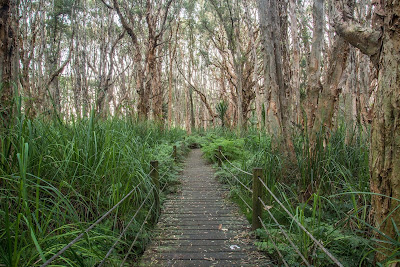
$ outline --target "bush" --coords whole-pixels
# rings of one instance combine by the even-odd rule
[[[244,150],[244,143],[245,145],[244,139],[237,139],[235,140],[231,139],[219,138],[206,144],[203,144],[202,149],[205,158],[212,162],[217,162],[216,152],[221,145],[223,155],[230,161],[242,159],[246,157],[246,154]],[[226,160],[223,157],[222,160]]]

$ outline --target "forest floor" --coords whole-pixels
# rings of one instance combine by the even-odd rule
[[[164,203],[160,219],[155,229],[156,233],[155,238],[146,250],[142,258],[141,266],[270,266],[271,262],[262,253],[258,252],[254,244],[254,237],[251,233],[251,228],[247,220],[239,211],[238,207],[228,199],[229,190],[216,180],[212,166],[202,158],[202,153],[198,148],[190,152],[184,166],[184,170],[180,177],[181,184],[176,193],[169,195]]]

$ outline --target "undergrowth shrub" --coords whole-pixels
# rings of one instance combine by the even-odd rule
[[[222,138],[218,138],[213,140],[206,144],[203,144],[202,149],[205,158],[213,162],[217,162],[217,158],[215,156],[216,152],[220,146],[223,153],[228,160],[236,160],[244,158],[247,155],[244,152],[244,143],[245,145],[244,139],[239,139],[233,140]],[[221,160],[225,160],[224,158]]]

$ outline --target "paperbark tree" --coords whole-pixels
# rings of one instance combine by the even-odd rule
[[[250,40],[251,52],[251,56],[254,63],[253,66],[254,69],[252,73],[252,78],[254,82],[255,92],[255,104],[257,123],[257,127],[260,131],[262,127],[262,101],[261,92],[259,84],[259,72],[258,74],[259,64],[257,51],[256,38],[256,32],[258,29],[254,29],[252,24],[250,10],[247,2],[244,3],[245,13],[245,19],[248,30],[248,35]]]
[[[327,69],[325,81],[321,86],[321,92],[317,98],[317,106],[312,109],[314,113],[313,118],[314,121],[312,125],[310,140],[311,142],[315,142],[315,138],[318,132],[322,130],[325,132],[331,130],[332,126],[332,119],[334,115],[339,96],[341,92],[339,85],[341,78],[346,66],[349,49],[348,43],[342,37],[336,37],[332,45],[331,54],[327,63]],[[314,103],[314,99],[310,102]]]
[[[153,101],[152,107],[154,118],[158,121],[162,121],[162,115],[163,93],[161,83],[161,75],[160,62],[161,58],[158,53],[162,44],[163,37],[166,27],[167,17],[173,0],[163,1],[153,1],[147,0],[143,7],[136,7],[136,9],[140,8],[144,8],[145,19],[147,27],[147,41],[145,45],[144,57],[142,54],[142,47],[140,43],[138,35],[135,28],[142,18],[138,18],[135,22],[133,11],[125,9],[124,15],[118,0],[113,0],[113,7],[107,4],[103,1],[109,8],[114,8],[116,11],[123,27],[124,27],[131,39],[132,43],[135,48],[135,54],[134,59],[135,63],[137,91],[139,96],[138,110],[140,119],[143,120],[147,119],[150,111],[150,95]]]
[[[291,97],[290,95],[291,101],[291,117],[294,122],[298,124],[300,121],[299,117],[301,113],[300,104],[300,56],[299,33],[299,29],[297,21],[296,6],[296,0],[289,0],[289,9],[290,27],[292,40],[293,44],[292,53],[292,66]]]
[[[269,133],[277,136],[281,134],[281,130],[282,120],[280,112],[279,89],[277,82],[274,50],[274,46],[272,42],[273,37],[272,34],[272,11],[270,8],[269,0],[257,0],[258,6],[260,23],[260,27],[262,34],[262,42],[264,50],[264,73],[265,77],[264,82],[266,98],[265,109],[265,124]]]
[[[108,20],[108,24],[104,30],[101,42],[100,49],[101,50],[100,55],[99,69],[97,70],[98,80],[98,84],[96,104],[96,108],[97,114],[104,118],[106,118],[108,114],[109,106],[109,101],[111,97],[111,88],[115,81],[113,78],[115,59],[114,61],[116,47],[121,40],[124,36],[126,31],[124,30],[118,35],[113,27],[112,20],[112,14],[113,13],[109,12],[107,20]],[[112,40],[111,44],[108,43]],[[116,35],[118,37],[112,37]],[[115,38],[115,40],[111,39]]]
[[[377,235],[383,241],[379,245],[386,249],[376,254],[377,261],[383,261],[394,252],[392,242],[398,239],[396,230],[400,224],[399,200],[400,196],[400,21],[400,2],[395,0],[387,0],[385,1],[375,1],[375,22],[372,28],[363,27],[354,21],[344,12],[342,16],[337,18],[334,25],[337,33],[344,38],[351,44],[358,48],[365,54],[369,56],[378,70],[378,88],[374,108],[371,139],[370,166],[370,179],[371,192],[375,193],[372,197],[372,204],[376,228],[383,234],[377,233]]]
[[[13,29],[12,25],[12,21],[13,17],[11,12],[12,8],[12,1],[8,0],[1,0],[0,3],[0,129],[3,128],[7,129],[10,126],[13,114],[14,89],[12,83],[12,60],[14,51],[15,43],[15,38]]]
[[[168,85],[168,115],[167,113],[168,127],[172,128],[173,103],[173,63],[176,56],[178,37],[178,33],[180,26],[180,22],[178,21],[175,26],[174,30],[171,26],[170,35],[170,39],[168,49],[169,60]],[[173,37],[174,39],[175,42],[173,42]]]
[[[321,58],[323,43],[323,26],[325,23],[324,15],[325,17],[324,6],[324,0],[314,0],[313,5],[313,36],[311,52],[309,57],[308,76],[307,101],[306,108],[307,123],[306,127],[308,128],[309,133],[311,133],[314,123],[316,112],[318,105],[319,92],[322,91],[321,76]]]
[[[284,70],[289,71],[285,67],[283,58],[286,54],[285,47],[282,47],[282,24],[278,17],[279,11],[281,11],[281,18],[286,11],[285,8],[281,8],[277,5],[282,3],[270,0],[258,0],[258,7],[260,19],[260,26],[263,33],[263,41],[265,57],[264,61],[265,73],[265,85],[270,87],[266,90],[270,92],[270,97],[267,110],[266,108],[266,117],[270,118],[269,121],[270,132],[278,136],[282,134],[289,156],[294,157],[294,148],[290,133],[290,121],[289,116],[287,90],[288,92],[288,84],[285,80],[284,76],[289,74],[283,72]]]
[[[244,117],[244,110],[243,105],[244,99],[243,95],[244,67],[243,65],[245,60],[244,59],[246,56],[242,53],[240,45],[241,36],[240,35],[240,29],[239,4],[237,0],[232,3],[226,2],[226,6],[219,3],[215,0],[210,0],[210,1],[214,8],[225,32],[228,44],[228,49],[231,55],[233,63],[233,67],[236,78],[235,88],[237,101],[237,124],[240,129],[246,129],[246,121]]]
[[[19,35],[19,41],[20,45],[19,50],[21,69],[21,74],[19,79],[21,84],[24,96],[25,114],[29,117],[34,117],[36,113],[34,107],[34,95],[35,97],[34,87],[31,83],[31,77],[33,74],[31,71],[31,65],[34,58],[35,51],[36,45],[37,47],[38,35],[40,30],[39,26],[40,20],[39,10],[41,5],[43,5],[43,1],[39,1],[39,3],[29,3],[29,5],[24,6],[20,7],[21,15]]]

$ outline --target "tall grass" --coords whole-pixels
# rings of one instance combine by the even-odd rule
[[[372,225],[370,212],[371,208],[371,202],[369,190],[369,168],[368,164],[369,150],[369,135],[356,132],[349,135],[345,124],[340,124],[338,129],[330,133],[328,141],[321,135],[317,136],[317,143],[310,144],[306,134],[298,131],[294,136],[296,162],[291,161],[281,149],[273,145],[279,141],[255,130],[250,130],[244,138],[227,131],[219,129],[193,137],[201,143],[207,157],[213,160],[209,155],[216,145],[222,145],[224,151],[231,151],[238,148],[232,148],[243,142],[240,148],[242,152],[238,156],[229,158],[231,162],[241,169],[248,171],[255,167],[263,167],[266,178],[266,184],[301,224],[319,240],[346,266],[372,266],[375,242],[371,240],[376,230]],[[266,192],[265,198],[270,210],[310,263],[316,266],[328,266],[332,263],[325,254],[316,248],[313,242]],[[282,236],[281,231],[266,212],[262,217],[272,236],[267,236],[263,229],[256,232],[262,238],[257,244],[277,259],[277,255],[269,239],[273,239],[290,266],[300,266],[301,260]],[[232,174],[240,178],[241,182],[251,187],[252,181],[250,176],[242,174],[236,169],[225,164],[229,171],[220,170],[218,174],[224,182],[228,180],[232,185],[232,196],[239,204],[250,219],[251,211],[243,204],[243,200],[235,197],[239,194],[251,204],[251,197],[245,189],[235,183]]]
[[[185,132],[178,130],[164,130],[150,123],[137,124],[129,120],[112,119],[100,122],[94,115],[87,119],[68,123],[52,122],[39,119],[31,120],[26,119],[21,115],[14,126],[7,134],[0,137],[0,265],[13,266],[32,266],[39,265],[56,253],[91,223],[122,199],[132,188],[141,183],[134,195],[119,206],[111,216],[60,257],[55,263],[71,266],[82,265],[94,265],[100,261],[152,187],[151,179],[148,177],[150,160],[160,160],[161,186],[173,179],[178,168],[171,157],[173,145],[179,143]],[[130,245],[128,239],[124,239],[111,257],[111,262],[117,262],[123,258]],[[125,238],[134,235],[140,226],[144,216],[140,215],[137,221],[126,234]],[[151,199],[145,206],[144,215],[152,203]],[[145,231],[141,239],[149,237]]]

